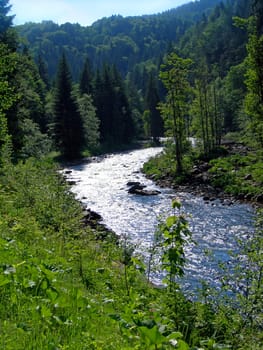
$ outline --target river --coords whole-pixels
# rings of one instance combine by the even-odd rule
[[[193,291],[200,284],[200,280],[204,279],[208,282],[216,283],[217,277],[217,262],[229,260],[228,251],[236,249],[236,239],[244,236],[253,230],[253,221],[254,211],[252,207],[246,204],[235,204],[230,206],[224,205],[218,200],[208,203],[201,198],[185,192],[176,193],[168,188],[160,188],[142,174],[140,170],[144,162],[162,151],[162,148],[147,148],[95,158],[92,162],[73,166],[66,169],[68,179],[75,182],[72,189],[78,199],[89,208],[102,216],[104,224],[122,237],[127,237],[135,246],[137,251],[147,260],[149,248],[153,241],[153,237],[160,218],[165,218],[171,211],[171,203],[173,198],[178,197],[182,203],[182,210],[187,215],[195,244],[188,244],[185,253],[188,261],[185,270],[185,276],[181,283],[185,290]],[[129,194],[127,185],[128,181],[137,181],[147,185],[147,189],[160,190],[160,194],[156,196],[141,196]],[[154,283],[161,284],[162,275],[155,273],[151,278]]]

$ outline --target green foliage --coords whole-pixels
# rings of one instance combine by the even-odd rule
[[[111,318],[119,323],[121,330],[124,339],[128,339],[135,349],[171,349],[175,348],[183,350],[188,350],[189,347],[183,339],[183,335],[180,331],[175,331],[175,325],[172,320],[162,315],[162,308],[157,304],[155,299],[159,295],[155,293],[146,294],[139,294],[134,291],[130,294],[130,298],[122,314],[110,314]]]
[[[10,160],[11,154],[11,142],[8,127],[8,122],[6,114],[9,109],[14,105],[18,98],[18,94],[14,92],[14,87],[10,84],[9,80],[17,66],[17,55],[11,51],[7,45],[0,43],[0,97],[1,95],[0,102],[0,167],[3,162]]]
[[[32,160],[13,166],[9,165],[1,175],[0,208],[0,298],[1,302],[0,313],[0,323],[2,332],[1,347],[5,349],[37,349],[57,348],[78,349],[123,349],[126,344],[115,325],[107,315],[114,309],[122,307],[122,299],[125,294],[124,280],[120,279],[121,267],[116,263],[119,259],[120,253],[115,244],[97,242],[90,229],[84,228],[81,222],[82,214],[81,206],[73,197],[50,161],[37,162]]]
[[[85,94],[90,95],[92,92],[93,88],[92,83],[93,85],[93,79],[90,62],[88,61],[90,60],[86,59],[83,69],[82,73],[81,71],[80,82],[80,90],[81,94]]]
[[[2,87],[0,87],[1,101],[0,109],[6,118],[7,128],[7,133],[9,134],[12,144],[15,157],[19,157],[24,152],[22,149],[28,148],[27,154],[30,155],[36,154],[36,152],[29,152],[29,148],[35,147],[38,141],[35,142],[35,146],[31,146],[27,145],[28,137],[31,134],[33,138],[43,139],[48,140],[47,136],[43,134],[46,130],[46,125],[44,107],[44,96],[43,84],[39,76],[35,66],[29,56],[18,54],[13,52],[5,45],[1,45],[1,83]],[[41,142],[38,153],[43,152],[43,142]],[[37,135],[32,134],[37,130]],[[31,145],[33,140],[31,139]]]
[[[160,102],[160,98],[158,94],[157,83],[154,79],[153,75],[151,73],[149,80],[147,89],[146,94],[146,104],[147,110],[149,113],[149,132],[147,136],[149,137],[149,136],[153,138],[153,142],[157,143],[159,139],[159,137],[163,136],[163,121],[161,117],[160,112],[158,109],[158,105]],[[147,127],[147,123],[145,123],[146,129]]]
[[[160,104],[160,108],[161,114],[164,119],[165,127],[173,138],[175,145],[175,156],[178,174],[183,173],[183,165],[182,160],[184,151],[183,146],[186,140],[187,132],[186,133],[187,127],[186,118],[188,111],[188,103],[190,91],[190,85],[188,81],[189,71],[193,61],[179,57],[176,53],[171,53],[167,58],[166,63],[161,66],[160,77],[167,91],[166,101]]]
[[[84,134],[84,147],[86,147],[93,153],[98,149],[100,137],[99,130],[99,121],[96,115],[96,110],[93,104],[92,98],[90,95],[84,94],[82,96],[77,99],[79,111],[83,122]]]
[[[12,5],[9,4],[9,0],[1,0],[0,3],[0,42],[3,43],[7,44],[14,52],[16,48],[16,38],[14,33],[11,28],[13,23],[14,15],[8,15],[11,9]]]
[[[257,200],[257,196],[262,195],[263,177],[263,164],[262,151],[247,154],[246,156],[236,155],[224,158],[218,158],[209,162],[212,166],[209,172],[213,175],[212,182],[214,186],[222,188],[227,192],[244,198]]]
[[[39,127],[37,123],[35,123],[30,119],[24,119],[20,124],[21,131],[23,136],[23,146],[18,154],[19,158],[24,159],[31,157],[40,158],[46,155],[51,151],[52,147],[51,141],[49,137],[45,134],[41,132]]]
[[[65,159],[73,160],[80,157],[83,146],[84,134],[83,121],[80,115],[75,97],[73,96],[71,76],[65,55],[63,53],[59,66],[56,83],[56,88],[54,96],[54,138],[57,148]]]
[[[125,86],[121,77],[115,66],[111,66],[105,65],[102,73],[98,72],[97,73],[95,84],[94,100],[97,116],[99,118],[100,126],[100,133],[101,143],[111,148],[129,144],[133,139],[135,135],[135,128]]]
[[[175,151],[175,145],[171,142],[167,141],[165,145],[164,150],[161,154],[155,157],[148,160],[143,166],[143,171],[149,176],[153,179],[157,181],[162,180],[166,180],[172,184],[179,184],[184,182],[189,172],[192,168],[195,156],[193,152],[192,153],[192,148],[187,141],[183,146],[183,149],[185,154],[182,160],[183,164],[183,172],[180,174],[178,174],[176,162],[174,158]]]
[[[161,154],[156,157],[149,159],[143,166],[143,171],[154,179],[157,180],[162,178],[173,178],[175,173],[176,173],[176,164],[175,162],[171,160],[171,153],[170,155],[168,151],[163,154]]]
[[[170,291],[174,290],[174,288],[177,288],[176,282],[176,278],[183,276],[184,272],[183,268],[185,264],[186,260],[184,253],[184,248],[186,244],[190,242],[191,237],[191,233],[188,227],[188,223],[184,215],[179,212],[179,215],[176,214],[176,209],[180,210],[182,204],[177,200],[172,201],[172,207],[174,211],[174,214],[166,218],[165,222],[164,222],[159,225],[159,229],[162,236],[161,244],[163,251],[161,259],[162,261],[162,269],[167,272],[167,277],[165,281],[169,286]]]
[[[247,93],[245,101],[245,105],[246,111],[251,120],[250,123],[250,128],[255,140],[260,146],[262,149],[263,145],[263,122],[262,118],[263,112],[263,63],[262,59],[263,53],[263,35],[257,34],[256,22],[256,18],[252,17],[251,16],[249,24],[249,39],[247,47],[248,55],[246,61],[248,67],[246,75],[246,83],[248,92]]]

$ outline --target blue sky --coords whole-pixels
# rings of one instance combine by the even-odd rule
[[[90,25],[98,19],[119,14],[125,16],[129,16],[158,13],[178,6],[191,1],[192,0],[42,0],[9,0],[10,5],[12,5],[12,10],[11,14],[15,14],[14,24],[22,24],[26,22],[40,22],[43,20],[51,20],[59,24],[67,22],[74,23],[78,23],[84,26]]]

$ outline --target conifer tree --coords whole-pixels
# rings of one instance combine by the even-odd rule
[[[105,65],[101,74],[99,71],[96,78],[94,100],[97,112],[97,115],[100,121],[100,129],[101,143],[105,144],[109,146],[113,146],[130,143],[135,133],[135,128],[129,103],[122,78],[116,68]]]
[[[158,94],[157,85],[156,79],[154,79],[153,74],[150,74],[148,85],[146,93],[146,107],[149,112],[150,132],[150,136],[153,137],[153,142],[158,142],[159,137],[163,135],[163,121],[160,114],[160,110],[156,108],[160,102],[160,99]]]
[[[113,112],[114,100],[113,83],[112,78],[110,72],[110,68],[106,65],[105,65],[101,74],[98,70],[95,85],[95,93],[94,100],[97,113],[100,123],[100,140],[102,144],[113,144],[112,132],[113,124]]]
[[[113,136],[115,144],[125,144],[129,143],[132,139],[134,135],[134,131],[135,129],[133,121],[129,103],[124,84],[121,76],[116,67],[115,66],[112,68],[113,88],[114,97],[113,122],[114,125],[113,130]]]
[[[80,78],[80,93],[83,94],[92,94],[92,83],[93,79],[92,74],[90,62],[88,58],[87,58],[84,64],[83,70],[82,70]]]
[[[9,0],[0,0],[0,40],[2,41],[3,38],[8,29],[12,26],[12,24],[14,16],[9,16],[7,15],[11,9],[11,5],[9,5]]]
[[[48,73],[47,65],[43,58],[41,54],[40,55],[39,53],[37,62],[38,66],[38,71],[41,78],[45,85],[46,89],[49,89],[50,85]]]
[[[71,160],[80,157],[83,144],[83,133],[84,135],[83,125],[76,101],[72,94],[72,79],[66,59],[65,54],[63,54],[59,64],[56,82],[56,85],[54,101],[54,138],[57,148],[65,158]]]

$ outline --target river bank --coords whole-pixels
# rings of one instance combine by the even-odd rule
[[[219,172],[217,173],[211,171],[212,167],[211,163],[208,161],[197,160],[194,164],[192,168],[179,184],[176,182],[176,178],[174,174],[168,173],[165,171],[161,171],[161,173],[153,173],[155,165],[151,169],[151,165],[143,168],[146,177],[154,181],[159,187],[164,188],[168,187],[172,189],[176,192],[186,192],[202,198],[207,202],[213,203],[215,200],[219,200],[224,205],[231,205],[241,203],[248,204],[256,208],[263,208],[263,193],[259,193],[255,195],[248,193],[242,193],[241,189],[240,187],[240,192],[236,193],[227,192],[222,186],[216,186],[213,184],[217,181],[213,181],[221,176],[227,176],[227,170],[219,168]],[[224,146],[226,150],[226,153],[222,159],[228,159],[232,156],[246,157],[248,154],[248,149],[241,144],[231,143],[226,143]],[[245,182],[252,180],[252,176],[249,172],[244,175],[242,181]],[[229,177],[231,177],[236,170],[230,170]],[[256,186],[259,184],[252,183],[252,186]]]

